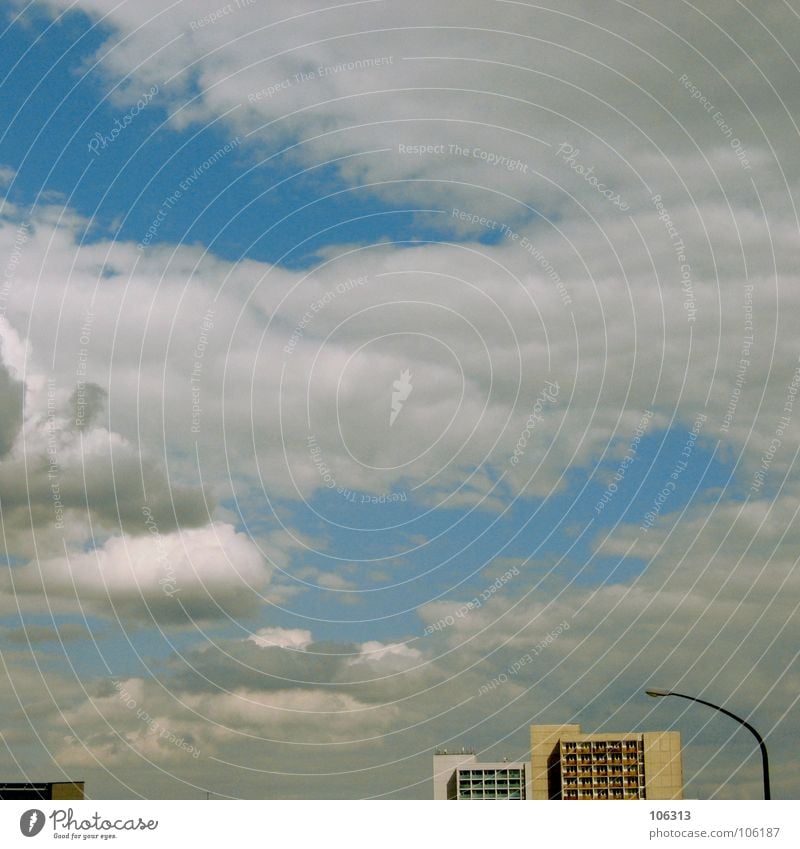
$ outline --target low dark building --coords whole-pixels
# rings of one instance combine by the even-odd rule
[[[80,800],[85,798],[84,792],[85,782],[77,782],[0,782],[0,800]]]

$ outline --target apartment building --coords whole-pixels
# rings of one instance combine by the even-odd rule
[[[472,750],[452,753],[440,749],[433,757],[434,800],[495,799],[524,800],[627,800],[638,799],[660,800],[683,799],[683,777],[680,733],[675,731],[583,733],[577,724],[531,725],[531,762],[481,763]]]
[[[675,731],[582,733],[580,725],[531,725],[531,798],[556,800],[637,799],[661,800],[682,798],[683,784],[680,733]]]
[[[434,777],[434,800],[467,800],[484,799],[524,800],[529,797],[527,785],[530,767],[527,762],[510,762],[480,763],[473,751],[450,754],[445,750],[436,752],[433,759]]]

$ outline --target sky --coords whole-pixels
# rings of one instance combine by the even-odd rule
[[[433,750],[470,746],[485,760],[529,758],[530,724],[580,723],[585,731],[681,731],[686,798],[759,799],[762,775],[753,739],[724,716],[681,699],[647,699],[648,685],[694,695],[745,716],[768,739],[774,798],[798,798],[798,691],[800,352],[797,235],[800,6],[795,2],[518,2],[514,0],[314,0],[177,0],[11,0],[0,18],[0,557],[0,776],[4,780],[85,780],[92,798],[431,798]]]

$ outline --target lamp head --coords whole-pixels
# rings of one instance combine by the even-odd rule
[[[662,697],[671,695],[671,691],[665,689],[655,688],[649,688],[645,691],[648,696],[654,697]]]

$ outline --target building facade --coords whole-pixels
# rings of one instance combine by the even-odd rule
[[[76,782],[0,782],[0,800],[81,800],[85,798],[84,788],[86,784],[82,781]]]
[[[459,754],[452,754],[442,751],[434,754],[434,800],[467,800],[484,799],[524,800],[528,798],[528,784],[530,765],[524,762],[479,763],[474,752],[463,752]]]
[[[496,799],[531,800],[679,800],[683,798],[683,777],[680,733],[675,731],[583,733],[577,724],[531,726],[531,762],[480,763],[472,750],[451,754],[445,750],[436,752],[433,759],[434,783],[434,800]]]
[[[683,782],[680,733],[675,731],[602,733],[582,734],[580,725],[531,725],[531,798],[543,800],[638,799],[662,800],[683,798]]]

